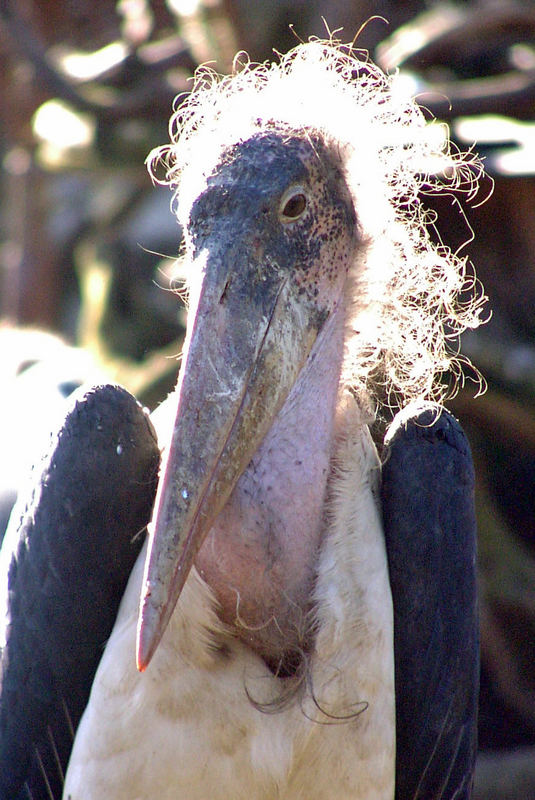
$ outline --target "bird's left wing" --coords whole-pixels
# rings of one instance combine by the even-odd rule
[[[93,389],[75,402],[58,433],[53,436],[50,451],[35,472],[31,488],[16,508],[3,544],[2,561],[6,598],[6,627],[0,667],[0,800],[61,798],[63,779],[77,725],[86,705],[95,671],[112,628],[130,572],[143,542],[143,532],[150,518],[156,488],[159,454],[155,433],[145,411],[128,392],[117,386],[105,385]]]
[[[468,800],[471,794],[477,731],[477,706],[479,677],[478,622],[476,588],[476,530],[474,504],[474,475],[470,449],[461,425],[445,410],[432,407],[412,415],[405,413],[398,416],[389,432],[382,473],[382,506],[393,602],[396,682],[396,800]]]

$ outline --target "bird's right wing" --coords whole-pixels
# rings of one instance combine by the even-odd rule
[[[129,393],[115,385],[94,388],[74,403],[59,432],[52,437],[50,451],[35,471],[31,487],[16,507],[2,547],[2,591],[6,593],[7,626],[0,664],[0,800],[57,800],[61,797],[65,772],[76,728],[88,699],[94,673],[112,629],[123,592],[143,542],[143,534],[150,517],[156,489],[159,454],[155,433],[146,413]]]
[[[396,800],[469,800],[471,790],[476,746],[479,673],[477,600],[476,595],[476,530],[474,506],[474,474],[469,446],[461,426],[448,411],[431,407],[412,416],[399,414],[388,433],[382,476],[382,506],[394,610],[397,733]]]

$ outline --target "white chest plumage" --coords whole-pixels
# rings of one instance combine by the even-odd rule
[[[376,494],[379,464],[367,427],[358,421],[353,408],[346,412],[332,465],[328,517],[330,521],[318,560],[318,576],[315,589],[316,635],[306,680],[291,699],[277,707],[289,680],[274,678],[261,659],[227,631],[217,617],[212,592],[193,569],[159,648],[145,673],[138,673],[135,664],[135,635],[145,547],[131,576],[116,623],[95,678],[90,702],[79,728],[65,781],[64,800],[236,800],[392,800],[394,792],[395,736],[392,613],[385,550]]]

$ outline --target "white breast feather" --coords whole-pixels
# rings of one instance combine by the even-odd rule
[[[140,555],[129,582],[116,623],[96,675],[89,704],[79,728],[66,779],[64,799],[77,800],[343,800],[392,800],[394,792],[394,687],[391,601],[381,521],[374,495],[379,465],[369,433],[352,402],[343,415],[329,501],[330,524],[320,553],[316,594],[318,629],[308,685],[303,695],[276,713],[263,713],[250,701],[268,702],[280,694],[280,684],[255,654],[226,631],[217,617],[212,592],[193,569],[161,644],[145,674],[138,673],[135,664],[135,638],[145,547]]]

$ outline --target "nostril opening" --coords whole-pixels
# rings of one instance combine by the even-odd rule
[[[224,288],[219,300],[219,304],[223,304],[225,302],[228,288],[230,283],[230,278],[225,284]]]

